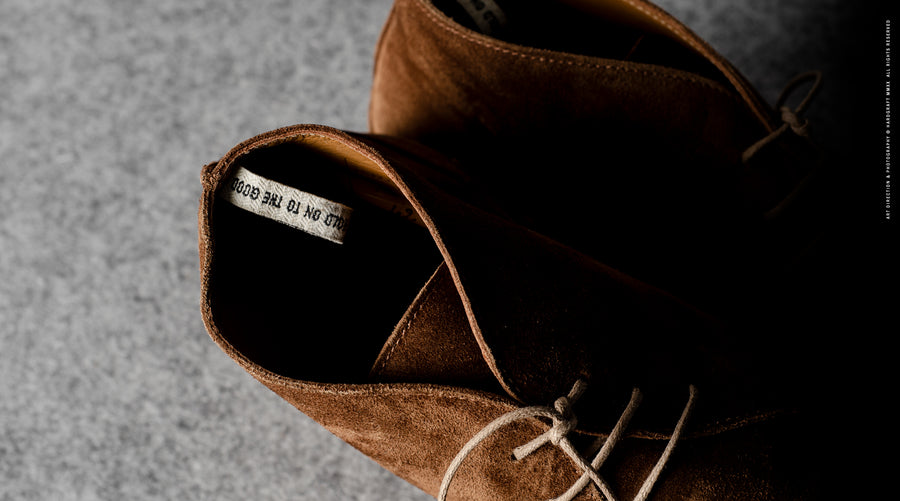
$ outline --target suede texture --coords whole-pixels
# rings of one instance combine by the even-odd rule
[[[471,328],[458,292],[446,264],[442,264],[414,301],[383,348],[370,373],[371,378],[382,381],[462,384],[471,387],[490,387],[499,389],[493,374],[485,361]]]
[[[401,141],[350,134],[320,126],[296,126],[274,131],[246,141],[203,170],[204,193],[200,205],[200,245],[203,318],[212,339],[248,373],[342,439],[431,495],[435,496],[446,468],[462,446],[491,420],[522,405],[548,405],[580,376],[592,386],[575,407],[580,425],[570,436],[579,445],[589,436],[605,436],[621,412],[632,385],[646,385],[645,402],[603,472],[621,496],[632,497],[663,450],[687,396],[687,382],[700,385],[702,398],[651,499],[815,499],[807,480],[823,456],[802,437],[815,429],[798,410],[757,404],[739,389],[763,389],[748,379],[730,347],[721,345],[720,324],[687,304],[488,210],[492,203],[466,189],[447,161],[431,166],[421,161],[438,155],[418,148],[404,154]],[[360,253],[296,235],[296,231],[238,211],[216,196],[236,165],[251,166],[279,178],[311,176],[326,180],[361,162],[382,174],[414,209],[427,230],[409,223],[384,255],[378,253],[381,232],[370,241],[348,237],[345,247],[372,243]],[[519,462],[510,458],[511,450],[547,430],[548,425],[536,418],[506,426],[471,453],[452,483],[450,500],[546,499],[564,492],[580,474],[559,448],[548,445]],[[378,293],[339,297],[322,280],[340,280],[339,269],[348,268],[363,282],[365,269],[326,259],[320,250],[369,262],[396,274],[395,284],[374,284]],[[295,289],[294,268],[300,268],[305,291],[329,292],[327,304],[339,303],[333,315],[322,301],[275,301]],[[291,258],[281,263],[277,253],[252,254],[261,243],[291,243]],[[389,254],[405,253],[402,263],[428,272],[423,278],[394,267]],[[403,303],[390,330],[375,317]],[[355,231],[365,234],[364,224],[376,223],[391,227],[390,220],[372,218],[353,221]],[[255,273],[264,278],[266,297],[253,283],[235,277]],[[593,486],[586,488],[577,499],[603,499]],[[339,283],[336,290],[365,287],[364,282]],[[440,261],[432,267],[428,245]],[[302,266],[313,257],[318,264],[313,269]],[[466,198],[449,195],[455,185]],[[441,191],[430,178],[452,187]]]
[[[598,37],[598,43],[583,42],[566,50],[510,42],[466,28],[426,0],[396,0],[377,47],[370,113],[370,131],[415,139],[458,159],[469,175],[486,185],[515,220],[649,283],[723,316],[748,318],[769,307],[758,299],[779,294],[784,268],[797,261],[828,223],[809,221],[827,218],[826,202],[816,201],[804,216],[771,221],[765,216],[796,189],[815,167],[816,158],[804,141],[788,138],[767,149],[745,166],[740,155],[781,123],[736,69],[682,24],[652,4],[638,0],[567,2],[584,4],[587,30],[595,18],[597,26],[582,38]],[[596,56],[591,53],[602,49],[604,25],[616,18],[609,10],[639,13],[641,28],[674,47],[689,51],[689,55],[648,62],[633,61],[631,54]],[[566,37],[566,27],[547,27],[549,31]],[[537,33],[546,28],[539,23],[525,28]]]

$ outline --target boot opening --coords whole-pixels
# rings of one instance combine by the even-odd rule
[[[358,382],[364,380],[370,367],[404,311],[442,261],[432,239],[404,198],[373,162],[329,139],[304,136],[254,150],[236,159],[234,165],[275,182],[351,207],[353,211],[342,245],[238,207],[217,196],[210,217],[214,256],[208,285],[210,301],[217,326],[227,341],[252,361],[282,376],[324,382]],[[286,196],[273,202],[286,207],[290,202]],[[298,213],[309,209],[296,204]]]

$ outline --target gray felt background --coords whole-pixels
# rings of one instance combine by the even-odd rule
[[[419,500],[428,498],[328,433],[250,378],[209,340],[200,318],[196,224],[199,168],[247,137],[287,124],[307,122],[365,131],[373,48],[391,0],[256,0],[250,3],[203,0],[0,0],[0,500]],[[843,51],[856,40],[846,36],[854,2],[837,0],[665,0],[660,2],[736,63],[771,101],[791,75],[810,68],[825,69],[828,86],[811,110],[822,138],[849,149],[841,140],[851,126],[855,100],[841,93],[841,83],[856,78]],[[880,46],[862,48],[878,54]]]

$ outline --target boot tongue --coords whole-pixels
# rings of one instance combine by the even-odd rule
[[[496,381],[481,352],[468,320],[458,291],[446,264],[442,263],[410,306],[383,348],[372,368],[369,376],[377,382],[399,382],[449,384],[481,388],[496,388]]]
[[[549,239],[491,215],[480,214],[474,209],[468,218],[449,213],[433,214],[459,282],[459,288],[475,334],[488,365],[510,395],[526,403],[547,403],[566,393],[576,379],[590,380],[595,389],[605,388],[611,392],[628,391],[634,386],[681,385],[685,388],[700,375],[695,372],[703,366],[696,358],[697,350],[709,343],[716,328],[712,320],[672,298]]]

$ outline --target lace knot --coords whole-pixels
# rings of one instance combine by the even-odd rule
[[[808,126],[809,122],[805,118],[802,122],[796,112],[786,106],[781,106],[781,117],[783,122],[796,134],[803,137],[808,137]]]
[[[561,397],[554,402],[554,407],[560,416],[553,418],[554,423],[548,434],[549,441],[554,445],[559,445],[560,441],[568,436],[569,433],[577,427],[578,418],[574,416],[571,409],[571,403],[567,397]]]
[[[800,115],[806,108],[820,88],[822,77],[821,72],[813,71],[796,75],[785,87],[779,96],[775,107],[780,111],[782,124],[777,128],[745,150],[741,158],[745,164],[759,151],[789,130],[801,137],[808,138],[808,119],[800,120]],[[810,89],[797,107],[793,109],[783,104],[798,86],[810,80],[813,82]]]

